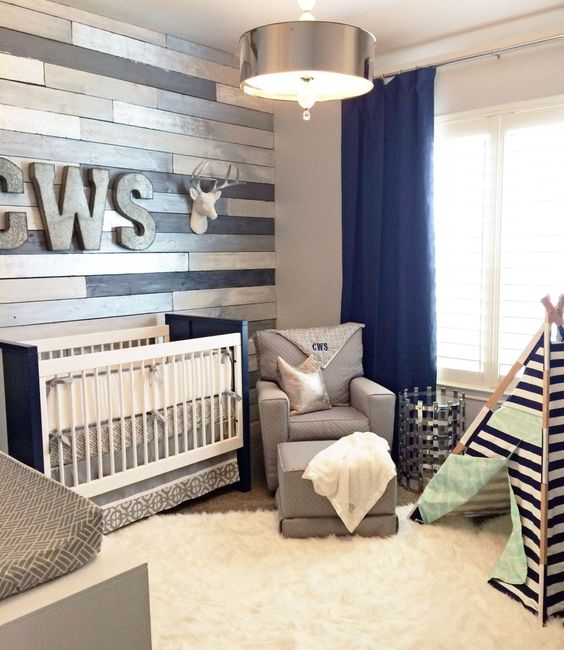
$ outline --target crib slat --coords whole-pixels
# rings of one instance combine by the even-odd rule
[[[198,443],[197,428],[197,419],[196,412],[197,406],[196,377],[195,356],[192,352],[190,355],[190,360],[192,383],[192,412],[193,430],[194,448],[196,448],[200,445]]]
[[[210,369],[209,378],[209,391],[208,391],[210,402],[210,413],[211,443],[217,442],[216,437],[215,412],[215,401],[214,397],[215,393],[215,383],[214,350],[211,350],[209,356],[209,371]]]
[[[160,457],[159,455],[158,432],[158,418],[155,416],[158,412],[157,387],[157,382],[155,374],[151,368],[150,370],[151,375],[150,378],[150,382],[152,386],[153,408],[152,407],[153,415],[153,437],[154,457],[154,461],[158,461]],[[152,359],[152,368],[156,367],[155,363],[156,359]]]
[[[182,394],[183,422],[183,429],[184,451],[188,451],[188,432],[187,409],[187,404],[188,388],[187,384],[186,361],[186,356],[184,353],[181,357],[182,375]]]
[[[169,458],[169,449],[168,404],[167,396],[168,392],[167,390],[168,384],[167,377],[166,358],[161,358],[161,382],[162,408],[164,420],[164,450],[165,458]]]
[[[218,391],[219,415],[219,435],[220,441],[224,441],[224,430],[223,393],[225,389],[224,382],[225,375],[223,367],[225,359],[224,352],[224,348],[220,348],[219,353],[219,363],[220,361],[219,370],[219,387]]]
[[[110,378],[111,374],[111,366],[107,365],[106,368],[107,403],[107,408],[108,412],[107,415],[109,436],[110,462],[110,474],[115,475],[115,457],[113,433],[112,397]]]
[[[82,414],[83,414],[82,423],[84,433],[85,449],[86,481],[89,482],[92,480],[91,473],[91,455],[90,442],[89,421],[88,402],[86,388],[87,375],[85,369],[81,373],[80,381],[81,385],[81,392]]]
[[[204,362],[204,354],[202,350],[199,354],[199,377],[200,381],[199,385],[200,391],[200,412],[201,418],[202,440],[202,445],[206,447],[207,441],[206,431],[205,410],[205,391]]]
[[[178,413],[177,405],[178,401],[177,396],[177,379],[176,374],[177,370],[176,361],[176,357],[174,354],[171,358],[172,370],[172,384],[171,389],[173,409],[173,430],[174,442],[173,446],[175,455],[179,454],[178,443],[178,425],[177,421]]]
[[[97,445],[98,467],[98,478],[102,478],[104,476],[103,467],[102,437],[101,432],[100,412],[101,408],[101,391],[98,367],[94,369],[95,383],[95,393],[96,431]]]
[[[228,438],[230,439],[232,436],[232,404],[233,398],[230,394],[227,397],[227,406],[228,428]],[[229,388],[229,391],[233,390],[234,387],[233,384],[234,379],[231,376],[231,384]],[[228,348],[230,355],[233,355],[233,348]],[[230,356],[230,364],[233,357]]]
[[[143,381],[142,394],[142,424],[143,446],[143,457],[145,466],[148,462],[148,443],[147,420],[147,414],[148,410],[147,405],[145,385]],[[141,376],[144,380],[145,374],[145,364],[143,360],[141,360],[140,368]]]
[[[234,347],[234,388],[236,395],[240,396],[240,399],[235,399],[235,435],[242,438],[243,432],[243,402],[242,395],[243,397],[242,375],[241,371],[242,365],[242,355],[241,344]]]
[[[73,472],[72,482],[74,487],[77,487],[79,483],[78,478],[78,468],[76,448],[76,437],[75,414],[74,394],[72,380],[72,374],[71,377],[71,382],[68,386],[69,394],[71,422],[71,449]]]
[[[63,449],[63,444],[61,436],[62,430],[62,426],[61,405],[60,401],[61,393],[60,395],[59,385],[55,385],[56,414],[57,424],[57,430],[59,434],[57,442],[58,461],[59,469],[59,481],[64,485],[66,484],[64,468]]]
[[[132,449],[133,467],[138,467],[138,456],[136,422],[135,393],[134,395],[134,368],[133,363],[129,363],[129,375],[130,397],[130,418],[132,442],[133,451]]]
[[[127,453],[126,455],[127,447],[126,442],[125,419],[124,389],[123,382],[123,377],[122,364],[119,364],[118,370],[119,390],[120,425],[121,432],[121,451],[122,459],[121,465],[122,467],[122,471],[127,471]],[[121,341],[120,343],[120,349],[121,347]]]

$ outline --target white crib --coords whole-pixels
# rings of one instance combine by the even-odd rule
[[[227,321],[168,315],[166,325],[30,341],[2,343],[9,449],[11,454],[104,508],[106,531],[231,483],[240,483],[240,487],[248,490],[248,429],[244,412],[248,406],[246,321]],[[223,332],[215,335],[180,338],[188,332],[198,331]],[[241,459],[245,467],[243,481],[240,470]]]

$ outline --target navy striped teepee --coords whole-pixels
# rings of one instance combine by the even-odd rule
[[[549,309],[549,318],[524,351],[509,373],[463,436],[459,444],[424,491],[410,518],[423,523],[430,523],[447,514],[462,513],[470,515],[494,514],[511,511],[513,531],[507,546],[490,579],[490,584],[519,601],[528,609],[535,613],[543,625],[550,616],[564,615],[564,343],[550,341],[550,320],[556,320]],[[496,409],[498,401],[522,368],[522,373],[514,389],[501,407]]]

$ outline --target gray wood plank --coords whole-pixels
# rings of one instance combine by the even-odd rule
[[[74,116],[66,115],[44,111],[0,104],[0,129],[41,135],[54,136],[61,138],[80,139],[80,118]]]
[[[133,296],[107,297],[58,300],[36,302],[0,304],[0,327],[81,320],[95,318],[102,316],[110,317],[171,311],[172,305],[171,294],[164,293]]]
[[[74,116],[78,116],[103,120],[112,120],[113,116],[112,102],[108,100],[65,91],[15,82],[0,80],[0,96],[2,103],[10,105]]]
[[[115,254],[83,255],[70,255],[50,253],[43,255],[6,255],[0,256],[0,277],[6,279],[15,278],[85,276],[90,275],[114,275],[137,273],[183,271],[188,269],[188,255],[184,253],[148,253],[143,255]]]
[[[13,3],[16,3],[20,6],[50,15],[64,18],[68,20],[77,22],[120,34],[158,45],[166,46],[166,37],[164,34],[135,25],[125,23],[109,18],[47,0],[9,0]]]
[[[216,220],[208,222],[208,229],[206,234],[261,235],[274,235],[274,220],[266,218],[263,219],[259,218],[235,217],[220,215]],[[176,213],[169,213],[151,212],[152,216],[155,221],[158,232],[177,233],[191,232],[188,220],[185,215]]]
[[[134,142],[137,148],[181,154],[190,151],[193,156],[199,156],[218,160],[255,165],[267,165],[271,167],[275,164],[272,150],[245,145],[225,142],[193,136],[172,133],[134,126],[129,126],[81,118],[81,131],[83,140],[93,142],[125,146],[129,143]],[[222,174],[226,173],[226,165],[222,170]]]
[[[140,315],[108,318],[98,318],[90,320],[85,320],[22,326],[0,328],[0,338],[7,340],[16,340],[21,341],[32,340],[40,338],[59,337],[67,335],[83,334],[108,330],[116,330],[150,326],[158,324],[163,324],[164,320],[162,314],[149,313]]]
[[[151,107],[157,107],[157,89],[140,84],[82,71],[47,63],[45,67],[45,84],[50,88],[60,89],[93,97],[98,97],[113,100],[122,100],[134,104],[139,104]],[[198,100],[206,103],[210,100]]]
[[[166,46],[171,49],[186,53],[196,57],[201,58],[219,63],[239,69],[239,62],[238,57],[230,53],[219,50],[171,35],[166,35]]]
[[[217,101],[224,103],[243,107],[270,113],[274,113],[274,102],[271,100],[267,100],[249,95],[243,92],[240,88],[221,84],[217,84]]]
[[[270,183],[258,183],[246,181],[244,183],[226,188],[222,191],[222,197],[220,201],[230,198],[265,201],[270,202],[274,202],[274,185]],[[144,173],[149,179],[153,185],[154,191],[161,193],[188,194],[189,188],[189,179],[186,175],[163,172],[144,171]],[[130,172],[135,170],[122,168],[109,167],[110,179],[110,187],[112,187],[114,181],[119,174]],[[92,167],[92,165],[80,165],[85,172]],[[25,165],[29,164],[28,160]]]
[[[240,171],[240,177],[242,180],[262,183],[274,183],[274,169],[268,166],[251,165],[237,162],[237,165]],[[195,156],[173,154],[173,173],[191,175],[195,168],[202,162],[202,158]],[[206,174],[216,177],[221,178],[225,175],[226,167],[226,163],[222,161],[210,160],[210,164],[206,169]],[[262,150],[256,149],[259,151],[271,151],[269,150]]]
[[[140,274],[109,275],[105,274],[86,277],[87,295],[92,296],[141,294],[149,289],[155,292],[177,292],[228,287],[238,287],[268,285],[273,285],[275,278],[274,270],[267,269],[251,270],[221,271],[198,271],[186,273],[168,273],[164,272]]]
[[[149,170],[171,172],[172,168],[171,154],[158,151],[151,151],[122,146],[109,145],[24,133],[18,133],[6,130],[0,130],[0,154],[10,156],[22,156],[38,160],[45,159],[56,159],[73,163],[80,162],[87,164],[106,166],[127,167],[144,171]]]
[[[178,113],[144,107],[122,102],[114,102],[114,121],[117,123],[192,136],[265,148],[272,149],[274,144],[273,133],[258,129],[185,115]]]
[[[239,85],[239,72],[231,67],[202,59],[186,54],[92,27],[78,23],[73,23],[72,40],[74,45],[98,51],[102,50],[112,55],[145,64],[160,67],[166,70],[174,71],[229,85]]]
[[[276,307],[275,303],[266,303],[264,304],[236,305],[234,306],[214,307],[198,309],[179,310],[175,313],[187,314],[197,316],[203,316],[215,318],[223,318],[242,319],[250,321],[261,321],[267,319],[276,319]]]
[[[252,127],[269,131],[273,131],[273,116],[267,113],[231,105],[205,100],[167,91],[158,90],[158,108],[169,111],[199,117],[205,117],[218,121]]]
[[[20,279],[0,280],[0,303],[26,302],[56,300],[86,297],[86,283],[84,277],[72,277],[68,278],[38,278]]]
[[[67,20],[34,11],[12,4],[0,2],[0,24],[2,27],[16,30],[67,43],[71,43],[71,22]]]
[[[207,80],[125,59],[98,51],[79,47],[0,27],[0,49],[14,55],[36,59],[49,63],[136,83],[213,100],[216,98],[215,83]]]
[[[97,255],[101,253],[122,253],[127,252],[131,254],[142,253],[170,252],[221,251],[274,251],[274,237],[262,235],[200,235],[180,233],[163,233],[157,232],[153,244],[142,251],[127,251],[121,246],[117,244],[115,233],[103,233],[100,251],[84,251],[90,255]]]
[[[25,82],[31,84],[44,84],[44,70],[42,61],[0,53],[0,78]]]
[[[264,319],[266,320],[256,321],[249,323],[249,335],[252,336],[255,332],[264,330],[265,329],[269,329],[276,328],[276,319]]]
[[[275,254],[270,252],[241,252],[231,253],[227,252],[211,253],[206,252],[204,253],[195,252],[190,254],[189,265],[189,271],[206,270],[231,270],[261,268],[275,268]]]
[[[234,216],[241,216],[275,218],[275,204],[272,202],[241,199],[235,199],[227,198],[225,201],[225,207],[227,214]]]
[[[224,288],[201,290],[195,290],[173,293],[173,307],[175,311],[183,309],[194,309],[225,306],[232,305],[240,305],[258,303],[271,303],[276,301],[275,286],[252,286],[250,287]]]

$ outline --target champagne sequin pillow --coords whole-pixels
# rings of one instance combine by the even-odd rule
[[[290,365],[279,356],[277,358],[277,365],[279,384],[289,398],[291,415],[302,414],[322,410],[330,409],[331,405],[319,363],[316,357],[313,353],[297,367]]]

